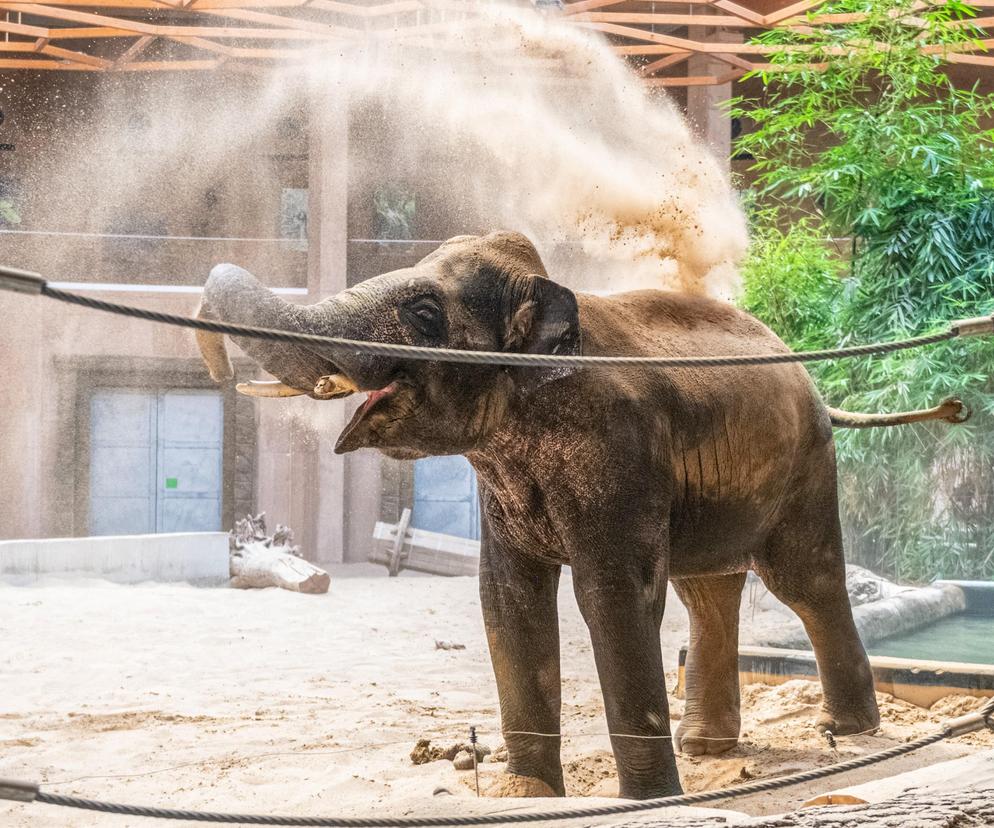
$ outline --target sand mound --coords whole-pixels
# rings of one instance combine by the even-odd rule
[[[0,777],[36,779],[53,791],[89,797],[212,810],[357,815],[385,809],[398,814],[457,810],[459,798],[475,797],[475,776],[445,759],[414,765],[409,754],[420,738],[441,749],[464,745],[474,724],[482,742],[500,750],[500,718],[474,578],[351,578],[336,572],[329,595],[308,601],[286,591],[203,590],[174,586],[53,585],[25,588],[0,587],[0,623],[7,645],[0,728]],[[718,756],[678,757],[685,790],[708,790],[820,766],[875,751],[933,731],[942,722],[976,708],[981,700],[951,696],[926,711],[880,695],[883,723],[879,733],[839,738],[836,752],[813,727],[822,696],[818,684],[795,680],[776,687],[743,687],[742,739],[736,749]],[[562,590],[563,756],[567,792],[581,803],[591,796],[616,796],[617,779],[587,630],[568,585]],[[953,740],[857,774],[728,803],[734,809],[760,814],[786,811],[826,791],[994,747],[994,734],[984,733]],[[506,777],[504,762],[487,761],[479,766],[483,793],[496,796],[549,794],[532,783]],[[667,667],[687,635],[687,619],[676,599],[669,603],[662,627]],[[0,823],[6,828],[37,828],[38,811],[0,804]],[[79,815],[45,812],[45,828],[72,828],[97,824]],[[467,650],[452,652],[434,648],[456,628]],[[684,701],[670,698],[673,722],[681,718]],[[307,638],[307,658],[286,641]],[[761,608],[749,623],[774,623]],[[446,788],[453,797],[432,797],[437,788]]]

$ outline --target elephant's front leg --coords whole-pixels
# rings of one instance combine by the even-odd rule
[[[557,795],[565,794],[560,754],[560,725],[561,697],[557,600],[560,567],[541,563],[510,549],[492,537],[484,524],[480,571],[480,591],[487,636],[498,689],[503,732],[508,753],[508,772],[518,776],[541,780]],[[520,795],[549,795],[542,787],[526,784],[520,786]]]
[[[653,567],[647,573],[642,566],[632,566],[597,555],[589,566],[577,561],[573,562],[574,586],[579,606],[590,631],[619,778],[619,795],[624,798],[645,799],[682,793],[670,734],[669,713],[661,653],[660,630],[666,595],[666,573]]]

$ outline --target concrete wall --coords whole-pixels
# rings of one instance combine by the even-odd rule
[[[100,292],[99,297],[180,314],[191,314],[199,299],[194,293],[165,293],[161,289],[202,284],[212,264],[229,260],[247,267],[268,285],[308,291],[288,299],[313,303],[347,286],[348,121],[334,118],[340,102],[328,100],[282,112],[264,112],[261,125],[248,114],[229,139],[236,152],[224,152],[226,140],[196,142],[197,119],[231,95],[252,97],[251,77],[200,74],[102,78],[64,73],[18,74],[12,84],[3,84],[4,137],[16,150],[3,153],[0,186],[12,195],[23,220],[14,229],[103,234],[117,232],[175,236],[272,239],[280,235],[281,192],[285,187],[309,190],[309,238],[305,242],[264,244],[245,241],[125,240],[86,236],[0,236],[3,263],[41,271],[51,280],[150,285],[149,292]],[[0,314],[5,321],[0,366],[7,390],[0,407],[0,538],[36,538],[87,534],[86,485],[88,458],[84,410],[90,382],[124,386],[211,387],[189,331],[101,314],[46,300],[5,293],[0,296]],[[282,522],[294,528],[304,554],[320,563],[365,559],[378,513],[378,456],[339,458],[329,450],[347,415],[345,404],[295,400],[250,402],[226,388],[225,454],[226,502],[224,528],[245,511],[267,511],[270,526]],[[165,155],[173,124],[156,113],[188,104],[192,123],[176,123],[177,155]],[[362,488],[346,493],[347,467],[354,466]],[[155,376],[165,364],[173,379]]]
[[[94,577],[118,583],[138,583],[147,581],[216,584],[226,583],[229,578],[229,554],[227,533],[186,533],[57,539],[0,541],[0,577],[18,583],[27,583],[45,577]]]

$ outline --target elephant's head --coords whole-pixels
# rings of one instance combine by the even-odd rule
[[[580,353],[580,332],[576,296],[549,279],[535,247],[521,234],[497,231],[486,236],[461,236],[449,240],[411,268],[380,275],[312,306],[292,305],[272,293],[247,272],[229,264],[214,268],[205,288],[200,316],[229,322],[361,340],[458,349],[568,354]],[[237,344],[280,383],[243,389],[261,396],[309,395],[319,400],[363,391],[368,395],[338,439],[335,451],[341,453],[371,446],[397,458],[462,453],[480,448],[503,420],[514,400],[555,375],[549,370],[417,361],[237,337]],[[197,332],[199,346],[215,381],[231,379],[232,373],[221,335]]]

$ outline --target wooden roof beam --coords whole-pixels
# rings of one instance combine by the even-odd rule
[[[672,48],[674,53],[680,52],[703,53],[734,66],[740,70],[744,67],[751,69],[751,64],[736,56],[739,52],[752,50],[747,44],[718,42],[707,43],[655,33],[648,31],[614,24],[580,23],[581,26],[589,27],[635,39],[642,39]]]
[[[724,11],[737,16],[757,26],[761,27],[765,26],[765,19],[763,15],[755,12],[736,3],[731,0],[709,0],[709,4]]]
[[[784,21],[805,13],[824,4],[827,0],[800,0],[800,1],[777,11],[766,15],[763,19],[763,27],[773,27]]]
[[[152,36],[157,37],[204,37],[229,39],[264,40],[326,41],[330,38],[318,34],[297,30],[290,30],[226,27],[180,26],[160,26]],[[138,32],[104,27],[63,28],[50,29],[51,40],[95,39],[121,37],[135,37]]]
[[[90,40],[125,37],[134,38],[138,32],[108,27],[67,27],[50,29],[50,40],[72,40],[77,39]]]
[[[562,13],[568,16],[621,4],[625,2],[638,2],[646,5],[657,2],[657,0],[576,0],[571,1],[567,0]],[[714,0],[658,0],[661,3],[671,3],[676,5],[687,6],[697,5],[704,6],[711,5]]]
[[[248,9],[253,8],[276,8],[305,6],[308,0],[38,0],[37,5],[47,5],[55,7],[126,8],[126,9],[159,10],[173,8],[185,11],[231,7]]]
[[[241,9],[264,8],[297,8],[307,5],[307,0],[192,0],[184,7],[189,11],[198,11],[210,9],[237,8]]]
[[[121,67],[121,71],[143,72],[148,71],[178,71],[207,70],[214,69],[223,64],[223,60],[183,60],[179,61],[164,61],[132,62]]]
[[[990,67],[994,68],[994,56],[988,56],[972,54],[953,54],[948,56],[948,63],[963,64]]]
[[[285,26],[283,30],[228,27],[181,26],[152,24],[134,20],[36,4],[29,4],[0,0],[0,9],[7,9],[70,22],[89,23],[143,35],[167,37],[174,35],[185,36],[264,38],[274,37],[287,38],[305,37],[328,38],[339,35],[338,27],[329,27],[323,24],[289,19],[285,21],[277,15],[265,15],[270,18],[279,19]],[[231,16],[232,12],[215,12],[220,15]],[[245,11],[244,15],[255,15],[260,13]],[[216,14],[212,10],[205,14]]]
[[[74,6],[143,9],[163,9],[168,3],[151,0],[61,0],[57,3],[52,0],[40,0],[35,4],[56,7]]]
[[[679,26],[688,25],[756,28],[756,24],[734,15],[718,15],[663,13],[659,12],[641,13],[615,12],[592,12],[576,14],[570,17],[570,21],[641,24],[648,25],[672,25]]]
[[[199,48],[231,58],[264,59],[281,59],[299,57],[306,55],[306,49],[278,49],[266,48],[234,47],[212,41],[207,38],[193,37],[171,37],[170,40]]]
[[[650,76],[663,69],[676,65],[685,61],[690,57],[692,53],[688,51],[677,52],[651,62],[643,66],[639,69],[639,73],[644,77]]]
[[[112,61],[77,51],[67,49],[48,44],[39,51],[47,55],[64,59],[73,63],[77,63],[91,66],[97,69],[106,69],[113,65]]]
[[[36,38],[49,36],[49,29],[42,27],[32,25],[28,25],[0,20],[0,32],[22,35]]]
[[[310,7],[355,17],[370,18],[414,12],[426,9],[426,4],[417,0],[402,0],[398,2],[387,2],[366,6],[357,5],[339,0],[307,0],[306,5]]]
[[[127,30],[144,34],[157,34],[155,26],[138,21],[127,20],[107,15],[101,15],[39,4],[13,2],[7,2],[0,0],[0,9],[6,9],[48,18],[73,22],[91,23],[102,26],[111,24],[113,28]]]
[[[61,61],[37,59],[11,58],[13,59],[0,59],[0,70],[7,69],[32,70],[59,70],[64,71],[69,70],[98,71],[93,67],[83,64],[72,64]]]
[[[119,56],[115,61],[115,67],[120,68],[121,66],[130,62],[149,47],[157,38],[150,35],[144,35],[131,44],[126,51]]]
[[[573,15],[615,5],[619,5],[624,0],[579,0],[576,2],[571,2],[566,4],[564,8],[565,15]]]
[[[580,22],[576,24],[580,27],[628,38],[671,47],[680,50],[688,50],[694,52],[702,52],[707,51],[709,45],[698,42],[633,27],[610,23],[590,23]]]
[[[195,9],[198,13],[207,15],[292,29],[349,38],[354,38],[359,32],[354,29],[308,20],[244,9]]]
[[[0,41],[0,52],[13,53],[35,53],[39,51],[35,41]],[[39,39],[40,41],[45,39]]]

